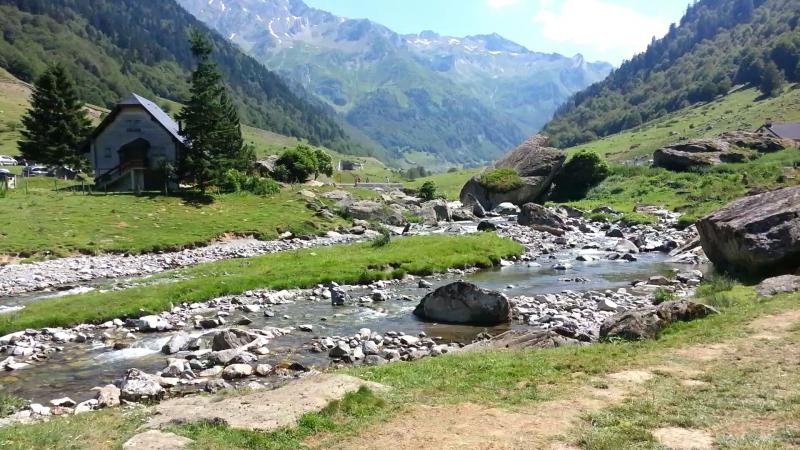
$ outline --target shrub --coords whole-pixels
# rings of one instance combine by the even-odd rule
[[[391,232],[387,229],[382,227],[377,230],[380,232],[380,235],[373,239],[371,244],[373,248],[378,248],[383,247],[387,245],[391,242]]]
[[[427,201],[433,200],[436,196],[437,190],[436,184],[432,181],[425,181],[419,189],[418,192],[420,198]]]
[[[254,176],[249,176],[235,169],[229,169],[223,176],[219,183],[219,187],[222,191],[236,193],[244,191],[263,196],[274,194],[280,191],[280,185],[275,181],[271,179]]]
[[[294,148],[286,150],[279,158],[276,162],[275,167],[274,174],[277,179],[289,183],[301,183],[306,181],[310,176],[319,172],[319,162],[316,156],[315,151],[306,145],[301,144]]]
[[[597,185],[609,176],[610,170],[608,165],[603,158],[594,152],[582,151],[575,154],[564,166],[554,181],[555,185],[553,197],[560,200],[576,200],[584,197],[589,189]]]
[[[523,184],[522,180],[515,170],[508,168],[497,168],[482,173],[479,178],[479,183],[492,192],[508,192],[520,188]]]
[[[675,299],[675,293],[663,288],[659,288],[654,291],[654,298],[653,303],[657,305],[666,302],[671,301]]]

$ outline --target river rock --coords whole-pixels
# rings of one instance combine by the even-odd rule
[[[388,205],[370,200],[355,201],[344,209],[348,215],[353,218],[369,221],[375,221],[395,226],[403,226],[407,222],[402,213],[403,208],[398,205]]]
[[[98,408],[111,407],[119,406],[121,392],[119,388],[112,384],[110,384],[103,387],[100,387],[93,389],[97,391],[95,398]]]
[[[463,187],[460,194],[460,199],[463,204],[469,204],[470,196],[480,203],[485,210],[492,210],[498,205],[504,202],[510,202],[516,205],[539,201],[548,190],[555,176],[561,168],[566,158],[565,152],[554,148],[546,147],[548,137],[537,135],[532,137],[494,163],[491,168],[510,168],[515,170],[522,180],[522,187],[506,192],[494,192],[484,186],[480,183],[480,175],[473,176]]]
[[[259,336],[244,330],[232,329],[228,329],[215,334],[212,339],[212,351],[218,351],[238,348],[249,345],[259,338]]]
[[[477,226],[477,230],[480,231],[495,231],[497,230],[497,226],[492,222],[488,221],[481,221]]]
[[[719,313],[713,308],[703,304],[682,300],[665,302],[655,307],[650,307],[626,311],[612,316],[602,323],[600,330],[600,338],[620,338],[630,340],[654,339],[662,329],[672,323],[680,321],[689,321],[705,317],[709,315]]]
[[[154,315],[150,315],[128,321],[127,326],[137,328],[143,332],[154,332],[172,329],[172,326],[166,318]]]
[[[350,347],[347,343],[343,341],[338,341],[335,346],[330,349],[329,354],[330,358],[343,358],[351,355],[352,351]]]
[[[543,206],[535,203],[528,203],[523,205],[517,219],[519,224],[525,226],[532,226],[536,225],[540,226],[544,226],[557,229],[562,229],[566,228],[565,222],[557,215],[551,212]]]
[[[446,201],[441,199],[436,199],[423,203],[421,206],[420,214],[423,224],[432,226],[436,226],[439,222],[443,221],[452,222],[451,212]]]
[[[459,281],[441,287],[426,295],[414,310],[414,315],[427,320],[451,323],[482,325],[493,325],[507,322],[511,320],[511,308],[508,298],[502,293],[479,288],[473,284]]]
[[[143,400],[160,400],[165,396],[166,392],[156,378],[137,369],[133,368],[128,370],[121,380],[117,384],[120,390],[120,398],[124,400],[137,402]]]
[[[161,350],[162,353],[169,355],[177,353],[184,350],[188,349],[191,338],[187,333],[183,332],[179,332],[171,337],[164,345]]]
[[[751,275],[779,275],[795,271],[800,265],[800,186],[793,186],[735,200],[724,207],[700,219],[696,225],[699,232],[701,245],[705,253],[718,269]]]
[[[724,162],[743,162],[748,156],[740,151],[732,150],[728,142],[719,138],[699,139],[673,144],[657,149],[653,155],[653,166],[675,171],[684,171],[692,168],[715,165]]]
[[[50,401],[50,404],[56,407],[63,407],[72,408],[76,406],[77,404],[75,401],[68,397],[62,397],[64,398],[54,399]]]
[[[782,293],[788,293],[800,291],[800,276],[794,275],[784,275],[765,279],[758,284],[755,289],[758,295],[763,297],[775,295]]]
[[[248,364],[233,364],[224,368],[222,372],[222,378],[226,380],[230,380],[244,378],[253,374],[254,370],[252,366]]]

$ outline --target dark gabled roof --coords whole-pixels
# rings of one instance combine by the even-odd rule
[[[800,123],[773,123],[766,126],[769,130],[779,137],[785,139],[800,140]]]
[[[139,105],[145,108],[156,121],[158,122],[180,142],[183,143],[184,139],[179,132],[179,126],[172,118],[153,102],[132,92],[131,95],[118,103],[118,106],[125,105]]]
[[[89,141],[97,137],[104,128],[114,120],[116,116],[124,106],[142,106],[156,122],[157,122],[181,144],[185,144],[184,138],[180,133],[180,127],[172,118],[153,102],[132,92],[129,96],[118,102],[108,115],[93,131],[89,138],[83,145],[83,152],[89,152]]]

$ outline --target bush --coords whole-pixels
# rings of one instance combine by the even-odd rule
[[[553,194],[553,199],[564,200],[576,200],[584,197],[589,189],[597,185],[609,176],[610,170],[608,165],[604,159],[594,152],[585,151],[581,151],[572,156],[559,173],[554,181],[555,187]]]
[[[675,293],[663,288],[659,288],[654,291],[654,298],[653,303],[657,305],[666,302],[671,301],[675,299]]]
[[[307,146],[301,144],[294,148],[286,150],[279,158],[276,162],[274,174],[277,179],[288,183],[304,183],[311,175],[320,173],[319,162],[316,155],[316,151]]]
[[[386,228],[382,227],[377,230],[380,232],[380,235],[373,239],[371,244],[373,248],[378,248],[383,247],[387,245],[391,242],[391,232]]]
[[[432,199],[436,198],[437,190],[436,184],[432,181],[425,181],[419,189],[418,192],[419,197],[427,201],[434,200]]]
[[[236,193],[244,191],[263,196],[274,194],[280,191],[280,185],[275,181],[271,179],[254,176],[249,176],[235,169],[229,169],[223,176],[219,183],[219,188],[225,192]]]
[[[508,168],[499,168],[490,170],[489,170],[481,174],[478,181],[484,187],[493,192],[508,192],[520,188],[523,184],[521,177],[517,174],[515,170]]]

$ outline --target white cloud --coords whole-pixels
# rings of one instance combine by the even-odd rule
[[[487,4],[490,8],[497,9],[506,7],[511,6],[516,4],[520,1],[518,0],[487,0]]]
[[[540,0],[540,12],[532,18],[535,23],[540,24],[543,36],[555,42],[569,43],[590,48],[602,53],[624,54],[628,58],[646,49],[653,36],[662,37],[669,28],[669,21],[663,18],[644,15],[630,8],[600,0],[565,0],[561,3],[550,0]],[[555,3],[560,3],[560,7],[555,7]]]

